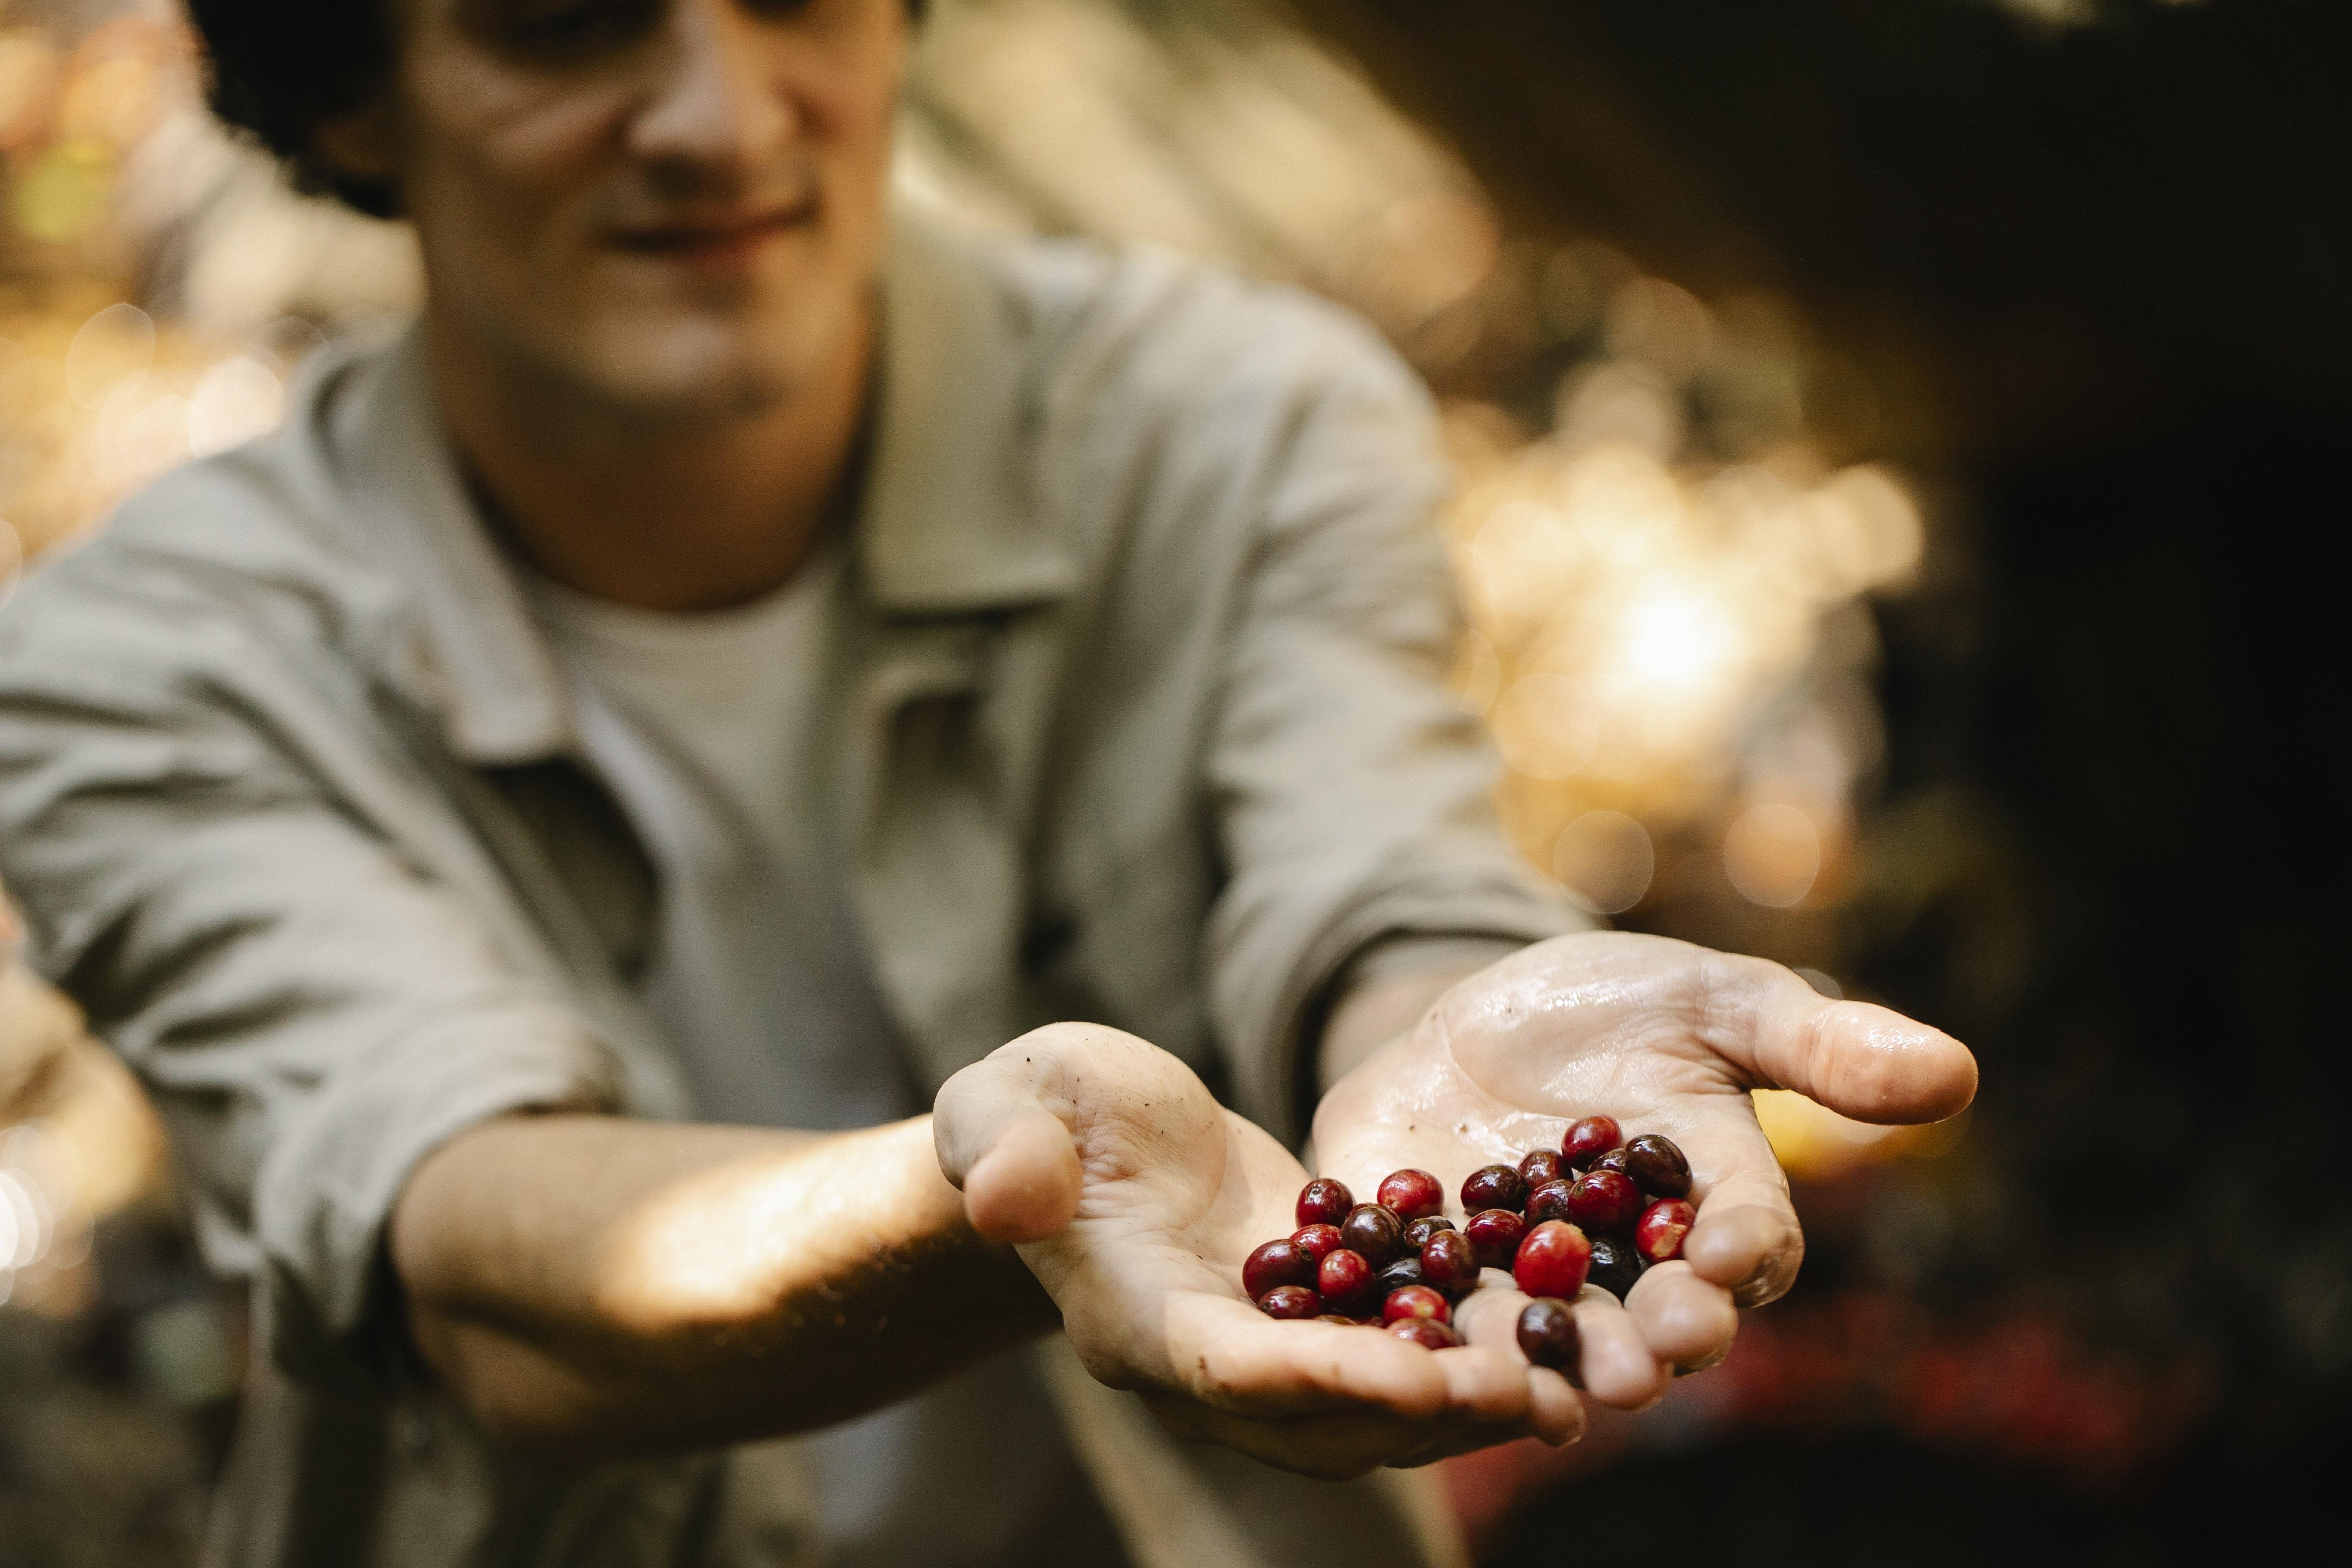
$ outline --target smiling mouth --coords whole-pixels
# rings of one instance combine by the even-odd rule
[[[814,203],[802,203],[748,213],[701,216],[625,227],[613,231],[610,243],[622,251],[651,258],[709,262],[747,258],[767,243],[809,223],[815,214]]]

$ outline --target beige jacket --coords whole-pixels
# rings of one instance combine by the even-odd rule
[[[241,1564],[743,1564],[805,1562],[806,1482],[789,1442],[562,1478],[499,1449],[406,1364],[388,1302],[381,1227],[405,1174],[436,1142],[488,1115],[559,1104],[673,1118],[698,1113],[629,985],[658,892],[638,841],[582,757],[562,685],[452,467],[413,337],[380,353],[327,355],[279,436],[179,471],[130,503],[98,541],[42,570],[0,617],[0,873],[26,912],[35,959],[142,1076],[171,1127],[209,1263],[253,1282],[263,1336],[215,1536],[215,1560]],[[1160,259],[1116,259],[1076,246],[975,241],[902,221],[885,283],[886,355],[876,456],[832,647],[824,754],[835,758],[863,942],[917,1071],[930,1085],[1037,1022],[1092,1018],[1138,1032],[1187,1059],[1246,1113],[1295,1138],[1311,1089],[1298,1042],[1344,966],[1376,942],[1405,935],[1542,938],[1575,918],[1518,867],[1490,816],[1491,761],[1439,679],[1457,627],[1431,514],[1443,491],[1423,394],[1370,333],[1324,306]],[[1411,1563],[1445,1548],[1413,1524],[1411,1489],[1360,1483],[1359,1540],[1292,1528],[1333,1513],[1326,1489],[1223,1453],[1182,1449],[1048,1345],[1049,1381],[1139,1564]]]

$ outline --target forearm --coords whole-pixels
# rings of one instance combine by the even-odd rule
[[[1011,1249],[981,1240],[965,1221],[960,1194],[940,1176],[928,1118],[831,1136],[593,1117],[531,1116],[492,1121],[444,1146],[412,1176],[394,1216],[390,1249],[425,1360],[489,1427],[512,1442],[580,1457],[680,1449],[815,1427],[881,1405],[1055,1322],[1054,1308]]]

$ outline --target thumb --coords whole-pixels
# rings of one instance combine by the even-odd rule
[[[1064,1048],[1079,1042],[1060,1038],[1069,1026],[1055,1026],[1014,1041],[950,1078],[935,1100],[933,1132],[942,1173],[964,1194],[967,1216],[980,1235],[1003,1243],[1031,1243],[1055,1234],[1070,1224],[1078,1207],[1082,1173],[1067,1097],[1059,1091]]]
[[[1877,1005],[1824,999],[1796,973],[1769,961],[1716,955],[1709,958],[1724,966],[1707,979],[1708,1042],[1763,1086],[1793,1089],[1854,1121],[1890,1125],[1936,1121],[1958,1113],[1973,1100],[1978,1083],[1978,1063],[1965,1046],[1948,1035]]]

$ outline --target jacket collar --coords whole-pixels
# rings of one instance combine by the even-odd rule
[[[859,517],[850,588],[885,618],[982,616],[1060,599],[1077,585],[1078,562],[1032,494],[1029,457],[1036,407],[1031,378],[1038,327],[1029,310],[991,268],[975,243],[898,214],[884,270],[881,379],[871,468]],[[311,384],[310,426],[325,443],[349,503],[410,591],[420,645],[417,677],[457,755],[477,763],[511,763],[577,750],[568,695],[512,574],[473,505],[434,401],[420,330],[413,328],[379,354],[326,363]]]

